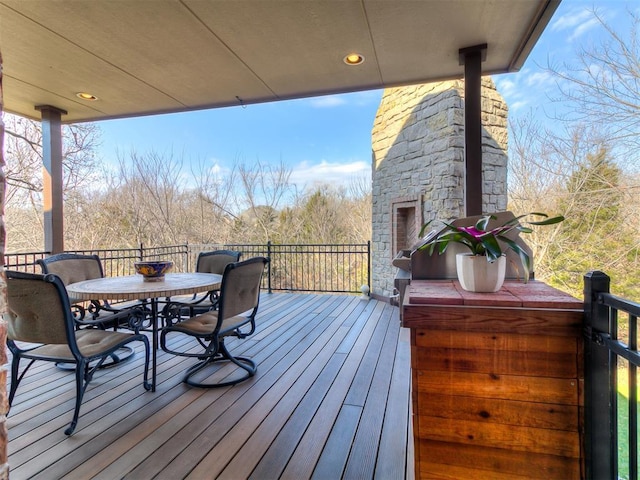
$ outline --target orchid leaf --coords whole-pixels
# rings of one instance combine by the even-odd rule
[[[482,231],[486,231],[488,224],[491,219],[495,219],[496,217],[492,215],[486,215],[478,220],[475,225],[475,229]]]
[[[490,259],[494,260],[498,258],[502,255],[502,251],[500,246],[495,236],[491,234],[488,234],[481,237],[480,236],[480,240],[483,246],[486,251],[487,255]]]
[[[431,220],[429,221],[423,225],[419,233],[419,237],[422,238],[424,235],[426,230],[434,221],[435,220]]]
[[[549,225],[556,224],[561,222],[565,219],[564,216],[560,215],[552,218],[546,218],[545,220],[528,222],[529,224],[534,225]]]
[[[512,240],[501,236],[500,240],[504,242],[516,253],[517,253],[521,261],[523,268],[523,279],[524,283],[527,283],[529,279],[531,268],[531,261],[529,256],[527,252],[518,244]]]

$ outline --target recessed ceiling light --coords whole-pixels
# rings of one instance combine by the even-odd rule
[[[360,54],[356,53],[353,53],[346,55],[343,60],[347,65],[352,65],[350,66],[358,65],[362,64],[364,61],[364,56]]]
[[[83,100],[92,101],[98,100],[98,97],[92,94],[84,92],[79,92],[75,95],[79,98]]]

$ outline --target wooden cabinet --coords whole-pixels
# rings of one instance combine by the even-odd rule
[[[402,325],[411,329],[412,391],[416,478],[435,479],[521,479],[565,480],[582,478],[581,443],[583,367],[582,356],[582,302],[541,282],[506,282],[500,292],[477,294],[463,291],[456,280],[412,280],[404,300]]]

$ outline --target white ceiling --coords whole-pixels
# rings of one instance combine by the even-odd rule
[[[459,49],[487,43],[487,56],[482,65],[484,74],[518,71],[561,0],[41,0],[0,0],[0,48],[3,58],[4,110],[29,117],[40,118],[36,105],[50,105],[69,112],[62,117],[65,123],[209,108],[379,88],[462,77],[464,67],[459,64]],[[365,63],[356,67],[344,65],[343,56],[354,51],[365,55]],[[77,98],[76,92],[90,92],[100,99],[91,103]]]

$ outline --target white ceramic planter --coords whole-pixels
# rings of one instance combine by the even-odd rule
[[[456,255],[456,264],[458,279],[463,289],[473,292],[497,292],[502,286],[504,281],[506,268],[506,258],[504,255],[493,262],[488,262],[486,256],[475,256],[470,253],[461,253]]]

